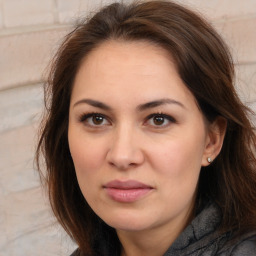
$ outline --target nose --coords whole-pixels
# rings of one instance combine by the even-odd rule
[[[139,134],[138,134],[131,128],[124,127],[117,129],[113,134],[112,141],[106,157],[109,164],[121,170],[124,170],[141,165],[144,161],[144,154],[140,143],[139,142]]]

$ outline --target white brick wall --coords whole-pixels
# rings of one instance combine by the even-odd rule
[[[0,30],[2,28],[3,24],[3,20],[2,7],[2,0],[0,0]]]
[[[243,0],[245,1],[237,0],[206,0],[208,1],[202,0],[177,0],[175,1],[183,4],[187,6],[190,6],[197,10],[205,16],[214,21],[214,20],[229,19],[239,19],[242,17],[246,17],[255,16],[255,0]]]
[[[80,0],[71,0],[73,1],[67,0],[57,0],[58,15],[58,19],[60,23],[67,23],[75,19],[77,13],[77,15],[79,14],[80,6]]]
[[[3,0],[3,11],[5,19],[4,18],[4,23],[6,27],[12,27],[32,25],[50,24],[54,23],[54,0],[43,0],[45,1],[37,0]]]
[[[95,11],[100,5],[113,2],[110,0],[0,0],[0,129],[0,255],[15,256],[28,256],[37,255],[41,256],[69,255],[75,246],[66,236],[58,224],[53,225],[54,219],[51,213],[45,196],[40,188],[38,176],[33,166],[33,160],[35,145],[37,124],[42,110],[42,91],[43,73],[49,60],[63,36],[70,28],[70,24],[74,22],[77,15],[84,15],[89,12]],[[233,52],[238,76],[236,84],[243,101],[256,108],[256,0],[176,0],[179,2],[194,8],[210,19],[229,44]]]
[[[42,74],[49,60],[49,58],[61,37],[68,31],[67,27],[60,26],[56,28],[47,28],[41,31],[29,31],[7,35],[0,38],[0,47],[1,51],[0,66],[0,76],[1,78],[0,89],[6,89],[13,86],[36,83],[42,81]]]
[[[226,20],[222,22],[216,23],[216,27],[222,35],[232,50],[234,57],[235,61],[240,64],[251,63],[255,62],[256,58],[255,41],[256,43],[256,16],[251,18],[238,20],[232,20],[230,21]]]

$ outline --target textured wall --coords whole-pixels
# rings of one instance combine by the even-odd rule
[[[42,107],[42,89],[43,73],[50,58],[64,34],[68,32],[77,15],[84,14],[98,6],[113,1],[99,0],[0,0],[0,151],[0,256],[30,256],[35,255],[39,256],[68,255],[75,246],[66,236],[54,219],[49,209],[46,197],[40,188],[38,176],[33,167],[33,160],[36,137],[36,130]],[[256,0],[178,0],[178,2],[191,6],[210,19],[226,40],[232,49],[238,74],[237,85],[242,100],[256,109]]]

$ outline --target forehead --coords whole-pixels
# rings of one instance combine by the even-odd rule
[[[95,71],[104,73],[109,74],[115,73],[118,70],[123,71],[127,70],[127,73],[133,74],[140,73],[140,74],[153,75],[161,71],[165,72],[164,68],[170,68],[170,66],[176,69],[175,65],[169,52],[161,47],[149,42],[140,40],[141,41],[132,41],[114,40],[110,40],[101,44],[86,56],[82,63],[78,72],[82,69],[86,69],[91,72]]]
[[[171,56],[166,50],[149,42],[141,41],[123,42],[125,41],[106,41],[86,56],[81,65],[77,73],[72,94],[72,98],[82,97],[82,95],[86,97],[96,97],[102,100],[107,100],[111,97],[117,96],[124,100],[132,97],[136,97],[140,96],[144,98],[143,101],[150,101],[153,97],[164,98],[167,94],[171,97],[183,99],[185,102],[189,99],[194,101],[194,98],[181,79],[177,71]]]

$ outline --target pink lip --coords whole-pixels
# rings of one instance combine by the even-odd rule
[[[109,197],[114,200],[118,202],[132,202],[136,201],[140,199],[149,193],[153,188],[150,186],[134,180],[122,181],[116,180],[112,180],[114,181],[109,182],[105,185],[103,187],[106,191]]]

